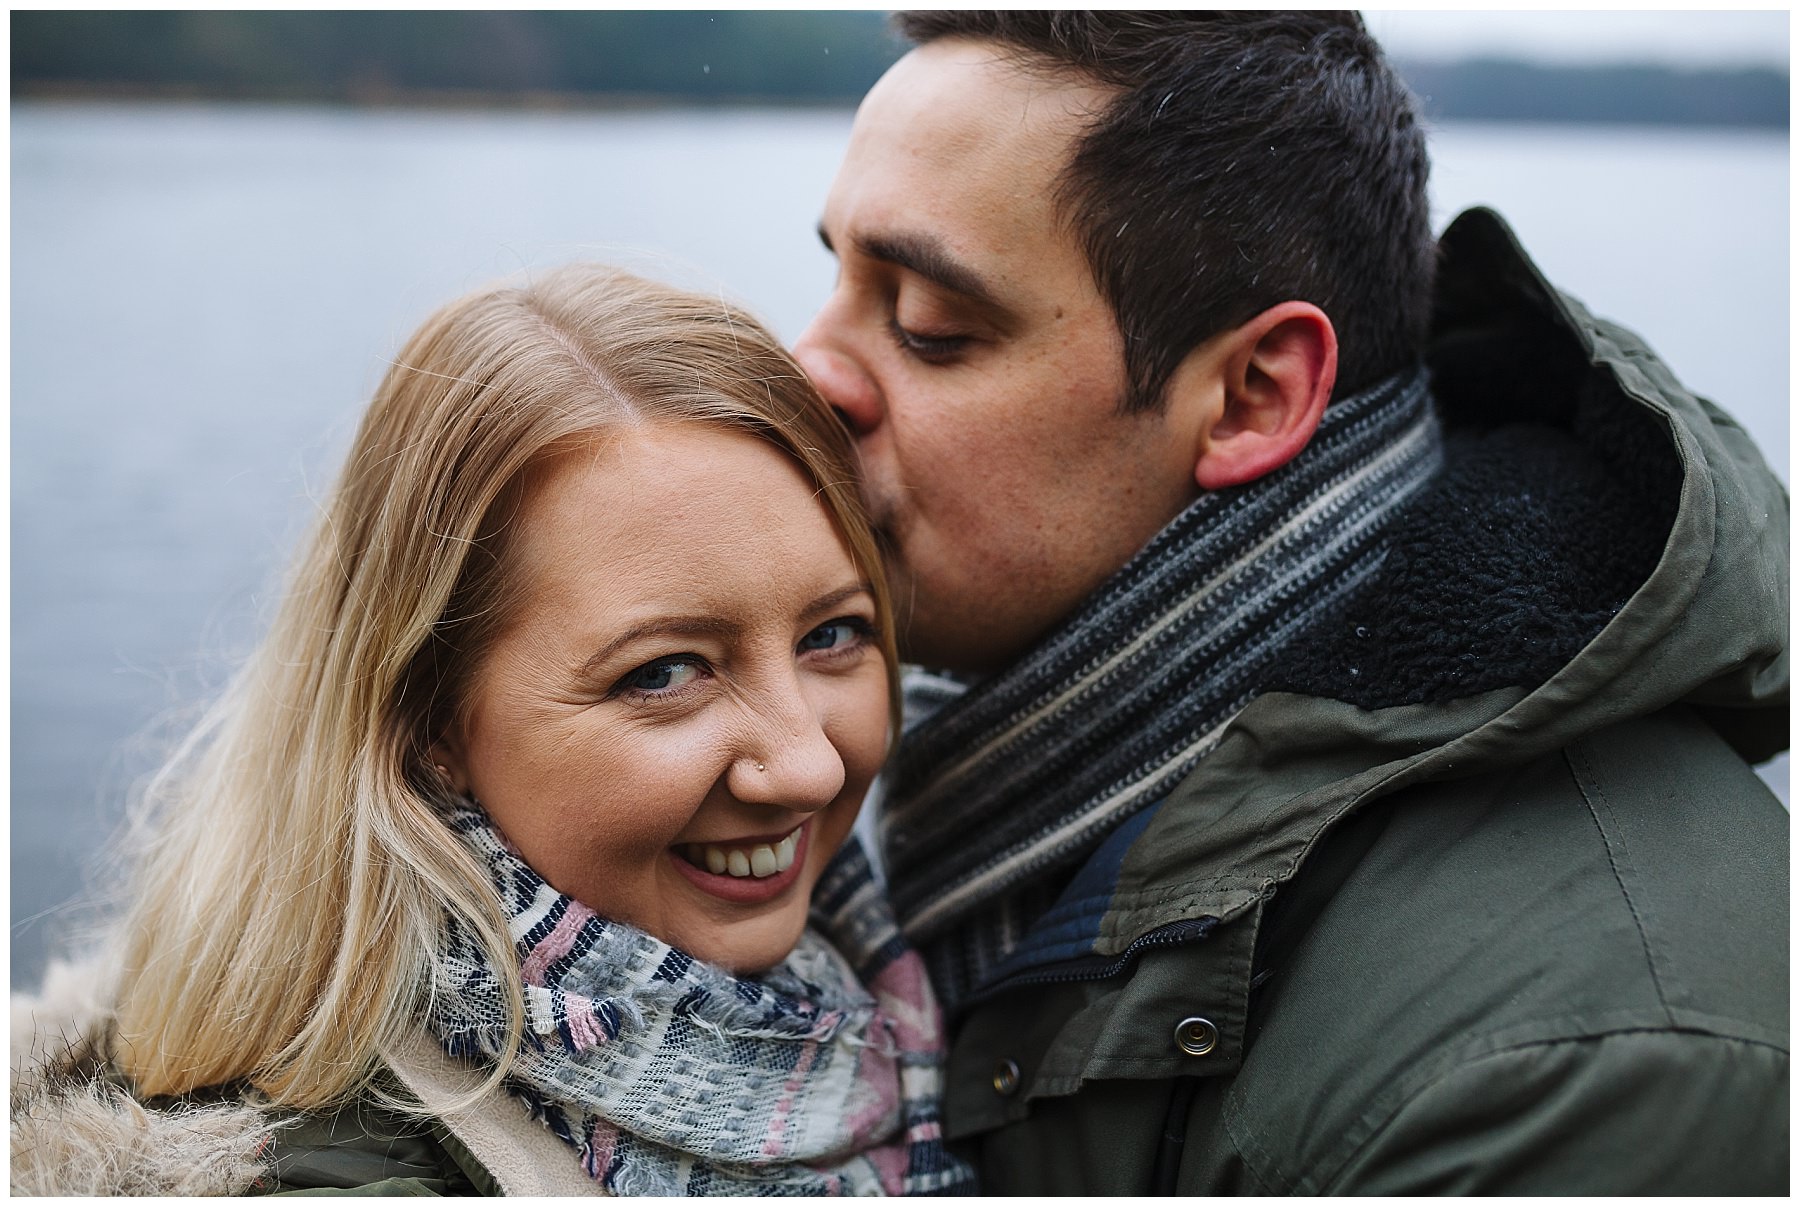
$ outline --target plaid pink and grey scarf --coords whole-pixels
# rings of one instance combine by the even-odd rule
[[[523,963],[526,1037],[507,1084],[552,1131],[576,1149],[585,1170],[614,1193],[656,1195],[944,1194],[973,1192],[974,1174],[941,1145],[939,1115],[943,1054],[941,1017],[919,956],[906,946],[855,839],[829,865],[814,893],[812,923],[789,958],[757,979],[738,978],[631,927],[606,919],[548,885],[519,857],[478,807],[458,807],[449,824],[489,870]],[[463,930],[451,925],[438,959],[431,1025],[452,1056],[492,1060],[502,1048],[508,1012],[501,981]]]

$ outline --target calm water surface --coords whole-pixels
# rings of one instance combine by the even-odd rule
[[[493,278],[574,258],[603,258],[747,303],[791,340],[829,289],[834,269],[812,229],[851,123],[849,111],[664,111],[634,114],[419,114],[241,107],[112,107],[15,104],[12,111],[12,571],[12,982],[29,982],[41,967],[46,933],[71,921],[89,857],[113,828],[129,785],[155,763],[157,722],[203,696],[257,637],[281,563],[304,529],[388,356],[435,305]],[[1647,336],[1688,384],[1736,412],[1786,477],[1788,408],[1787,147],[1785,136],[1456,125],[1437,133],[1434,202],[1439,227],[1468,203],[1500,207],[1555,282]],[[1766,773],[1786,797],[1785,759]]]

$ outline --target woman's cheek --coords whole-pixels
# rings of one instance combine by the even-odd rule
[[[885,757],[888,737],[888,697],[886,671],[877,657],[873,668],[859,668],[860,673],[844,685],[844,690],[836,699],[832,717],[827,722],[827,730],[845,765],[846,778],[853,783],[861,780],[863,791],[878,771]]]

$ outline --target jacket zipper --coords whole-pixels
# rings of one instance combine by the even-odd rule
[[[960,1013],[1004,992],[1026,985],[1060,983],[1105,979],[1121,972],[1144,951],[1152,947],[1176,945],[1204,938],[1218,923],[1218,918],[1209,915],[1166,924],[1140,936],[1114,957],[1091,956],[1072,959],[1038,969],[1013,974],[982,989],[961,1005]]]

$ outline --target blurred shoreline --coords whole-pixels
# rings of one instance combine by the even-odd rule
[[[803,111],[845,111],[855,109],[857,98],[828,98],[747,93],[711,96],[650,92],[590,92],[565,90],[441,89],[380,87],[360,88],[343,93],[242,91],[185,84],[148,85],[120,82],[16,82],[11,93],[14,103],[99,104],[210,104],[278,108],[334,108],[379,111],[385,110],[628,113],[664,110],[711,110],[745,108]]]
[[[201,10],[21,10],[11,16],[11,97],[151,102],[172,100],[345,106],[358,109],[619,111],[743,107],[810,109],[852,107],[908,46],[883,12],[872,10]],[[1390,50],[1390,61],[1420,99],[1426,120],[1787,129],[1789,109],[1787,61],[1764,57],[1684,64],[1677,45],[1622,58],[1611,38],[1579,35],[1550,12],[1541,19],[1541,36],[1559,39],[1559,53],[1548,57],[1501,43],[1432,50]]]
[[[1418,95],[1427,120],[1630,127],[1785,131],[1788,127],[1788,74],[1768,68],[1677,69],[1659,65],[1547,66],[1503,59],[1445,61],[1396,63]],[[779,109],[801,111],[854,110],[862,94],[804,95],[761,88],[730,91],[557,89],[525,87],[427,87],[399,84],[379,74],[335,86],[314,84],[278,86],[267,83],[232,85],[179,81],[13,78],[13,102],[170,104],[215,103],[279,108],[299,106],[378,111],[384,110],[625,113],[665,110]]]

